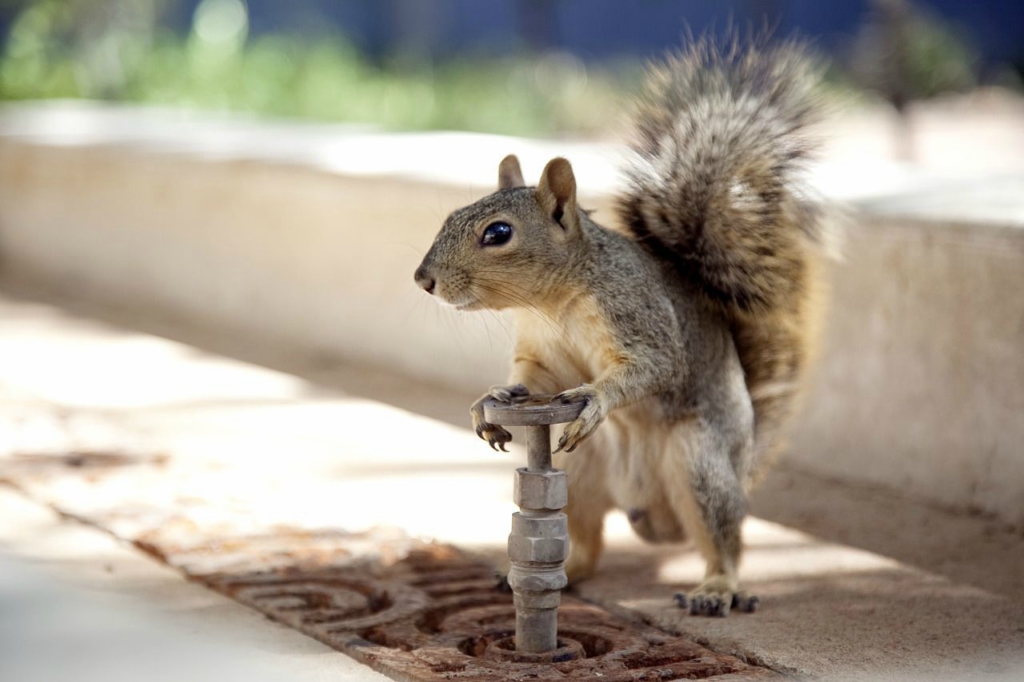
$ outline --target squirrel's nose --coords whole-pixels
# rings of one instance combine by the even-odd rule
[[[417,284],[429,294],[433,294],[436,284],[436,280],[428,274],[426,269],[422,264],[416,271],[414,277]]]

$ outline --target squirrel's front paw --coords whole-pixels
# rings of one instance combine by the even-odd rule
[[[512,438],[511,434],[501,426],[490,424],[485,422],[481,422],[475,426],[476,433],[481,439],[486,440],[492,449],[507,452],[509,451],[504,447],[506,443],[511,442]]]
[[[475,402],[471,408],[474,430],[479,437],[487,441],[494,451],[499,449],[506,452],[505,444],[512,440],[511,434],[501,426],[486,422],[484,418],[483,403],[490,398],[503,402],[511,402],[516,398],[530,395],[528,390],[522,383],[510,386],[492,386],[485,395]]]
[[[585,384],[577,388],[568,390],[556,395],[554,399],[566,403],[584,400],[586,404],[578,418],[567,426],[558,442],[555,452],[563,450],[571,452],[588,436],[596,429],[606,416],[607,410],[603,394],[592,385]]]
[[[515,385],[507,386],[493,386],[488,389],[487,397],[491,397],[501,402],[511,403],[516,398],[529,396],[529,391],[525,385],[520,383]]]

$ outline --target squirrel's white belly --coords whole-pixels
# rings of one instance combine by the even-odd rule
[[[591,295],[579,295],[557,314],[540,321],[534,313],[520,311],[517,315],[516,359],[526,358],[544,369],[541,373],[550,385],[530,387],[533,392],[558,392],[593,382],[612,365],[618,355],[618,346],[604,316]]]
[[[662,418],[660,405],[652,398],[611,413],[597,432],[604,432],[602,439],[607,450],[606,461],[610,493],[617,506],[622,510],[647,509],[665,504],[665,488],[663,459],[668,458],[687,458],[691,439],[686,437],[687,424],[669,424]]]

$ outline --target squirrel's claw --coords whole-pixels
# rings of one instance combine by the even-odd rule
[[[529,396],[529,391],[525,385],[520,383],[515,385],[507,386],[492,386],[488,391],[488,395],[498,401],[508,403],[512,402],[515,398]]]
[[[477,436],[488,443],[492,449],[508,452],[504,445],[512,440],[511,434],[506,430],[500,426],[481,421],[476,421],[476,415],[474,414],[475,425],[474,430]]]
[[[487,393],[474,403],[470,409],[476,435],[487,442],[492,449],[496,451],[509,452],[504,445],[512,440],[511,434],[499,425],[491,424],[485,421],[484,416],[483,403],[488,399],[492,398],[504,402],[511,402],[513,398],[528,395],[529,391],[522,383],[511,386],[492,386]]]
[[[723,617],[729,615],[731,610],[735,610],[749,613],[755,611],[759,603],[759,598],[737,589],[734,581],[722,575],[709,577],[697,588],[688,594],[679,593],[673,596],[677,606],[681,609],[689,611],[690,615],[712,616]]]
[[[748,613],[752,613],[756,611],[760,603],[760,598],[755,595],[750,595],[744,592],[740,592],[733,595],[732,608]]]
[[[585,401],[586,405],[576,420],[567,425],[559,441],[555,452],[564,451],[568,453],[574,451],[583,440],[596,430],[605,417],[607,411],[602,393],[593,385],[585,384],[577,388],[568,390],[556,395],[554,399],[564,403],[576,401],[581,399]]]
[[[487,441],[491,448],[496,451],[509,452],[505,447],[505,443],[511,438],[509,435],[508,439],[504,439],[499,435],[492,435],[487,438]]]
[[[758,597],[744,592],[730,594],[697,594],[689,597],[682,593],[675,594],[673,598],[677,606],[691,615],[699,615],[725,617],[733,610],[748,613],[756,611],[760,601]]]
[[[481,423],[477,428],[477,432],[480,437],[487,442],[492,449],[496,451],[508,452],[505,445],[512,440],[511,434],[506,430],[500,426],[486,423]]]
[[[553,454],[563,451],[568,452],[572,452],[577,447],[584,436],[570,436],[569,431],[569,427],[567,427],[565,432],[560,438],[556,448],[553,452]]]

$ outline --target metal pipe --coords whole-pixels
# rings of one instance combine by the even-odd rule
[[[568,490],[566,472],[552,468],[549,425],[573,421],[584,407],[583,403],[551,403],[548,396],[537,396],[507,404],[492,400],[484,403],[485,419],[490,423],[508,426],[526,426],[528,466],[515,471],[514,500],[521,510],[513,514],[511,531],[508,541],[508,552],[511,563],[508,580],[513,592],[516,611],[516,651],[526,653],[549,653],[557,647],[557,613],[561,591],[567,584],[564,565],[569,549],[567,517],[561,510],[567,503]]]
[[[526,427],[527,463],[527,470],[533,472],[540,472],[552,470],[552,463],[550,445],[550,425],[543,424]]]

